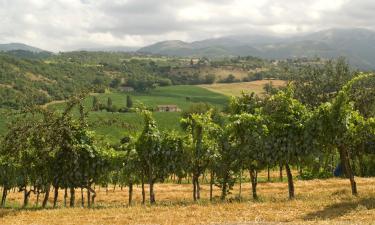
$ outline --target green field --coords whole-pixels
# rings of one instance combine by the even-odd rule
[[[137,133],[141,130],[143,126],[143,122],[142,118],[139,114],[135,113],[111,113],[102,111],[104,112],[93,112],[89,114],[89,123],[91,128],[96,131],[97,134],[102,136],[112,143],[118,142],[125,134],[129,134],[133,135]],[[163,130],[175,130],[180,131],[179,120],[180,122],[180,113],[176,112],[154,112],[154,116],[160,129]]]
[[[192,103],[202,102],[206,102],[218,107],[222,107],[228,102],[228,98],[221,94],[218,94],[203,88],[195,86],[187,85],[182,85],[178,86],[159,87],[147,93],[112,93],[102,94],[98,95],[99,100],[106,105],[107,98],[110,97],[112,98],[113,104],[119,107],[124,107],[126,103],[126,96],[127,94],[131,96],[134,104],[140,102],[147,106],[152,107],[156,107],[157,105],[168,104],[174,104],[183,110],[188,108]],[[86,102],[87,106],[91,107],[93,97],[89,97]],[[188,102],[185,97],[189,97],[190,99]]]
[[[122,93],[116,92],[100,94],[96,95],[100,102],[105,105],[109,96],[112,99],[113,105],[119,108],[126,106],[126,95],[130,95],[134,106],[141,103],[148,107],[154,108],[158,105],[167,104],[173,104],[184,110],[188,109],[191,104],[201,102],[208,103],[216,107],[221,108],[225,106],[228,101],[228,97],[197,86],[183,85],[177,86],[159,87],[147,93]],[[97,112],[89,112],[89,123],[91,128],[97,132],[97,134],[102,136],[111,142],[114,143],[118,142],[125,134],[135,134],[142,129],[143,123],[141,116],[136,113],[115,113],[103,111]],[[181,129],[179,124],[181,112],[154,112],[154,116],[161,130],[179,130]],[[93,96],[88,96],[84,102],[86,109],[91,111],[92,108]],[[5,119],[2,115],[0,119],[0,132],[5,133]],[[64,102],[48,106],[59,110],[65,107]],[[186,100],[187,96],[191,100]]]
[[[200,87],[194,86],[183,85],[181,86],[177,86],[159,87],[147,93],[109,93],[96,95],[101,103],[106,104],[108,97],[111,97],[113,104],[118,107],[124,107],[126,104],[126,94],[130,95],[133,101],[134,105],[141,103],[148,107],[154,108],[158,105],[165,104],[174,104],[183,110],[186,110],[191,104],[199,102],[205,102],[217,107],[222,108],[228,101],[228,97],[212,92]],[[143,123],[141,116],[136,113],[114,113],[103,111],[101,112],[92,112],[89,117],[89,121],[92,127],[96,130],[97,134],[102,135],[112,142],[116,142],[122,138],[125,134],[134,134],[138,132],[142,129]],[[180,130],[179,122],[181,113],[179,112],[154,112],[154,116],[161,130]],[[93,96],[89,96],[85,102],[86,108],[91,109],[92,105]],[[186,101],[186,97],[190,97],[190,101]]]

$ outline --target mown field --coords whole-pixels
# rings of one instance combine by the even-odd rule
[[[217,198],[220,194],[219,188],[215,187],[214,192],[215,199],[212,203],[208,200],[209,188],[206,184],[202,184],[202,199],[195,204],[192,200],[192,184],[178,184],[168,183],[156,185],[156,206],[141,205],[141,191],[139,186],[135,187],[134,194],[134,206],[127,205],[127,188],[121,189],[110,186],[108,191],[104,188],[95,187],[98,193],[95,206],[91,209],[81,208],[80,203],[81,199],[79,190],[76,191],[76,208],[64,208],[62,200],[63,192],[60,192],[59,207],[55,209],[48,208],[43,210],[35,207],[24,209],[0,209],[0,224],[144,224],[251,224],[258,223],[319,224],[374,224],[375,212],[375,178],[356,178],[359,190],[359,196],[355,197],[351,195],[349,183],[347,179],[335,179],[304,181],[296,181],[296,200],[287,200],[287,182],[262,182],[258,184],[258,192],[260,199],[255,201],[250,198],[250,184],[245,182],[242,186],[242,200],[238,200],[239,188],[237,184],[226,202],[222,202]],[[22,204],[22,193],[15,192],[9,194],[9,204],[18,205]],[[32,196],[30,203],[35,204],[35,196]]]
[[[211,91],[229,96],[238,96],[242,94],[242,92],[247,93],[249,93],[254,92],[255,94],[262,95],[264,92],[264,86],[267,84],[272,84],[275,88],[283,86],[287,85],[286,84],[286,82],[281,80],[259,80],[257,81],[246,82],[234,83],[217,83],[206,85],[199,85],[199,86]]]
[[[174,68],[173,73],[186,73],[190,74],[199,73],[202,77],[210,74],[214,74],[215,75],[217,80],[225,79],[229,75],[233,75],[235,78],[240,80],[246,77],[248,77],[249,73],[253,73],[261,71],[265,71],[268,69],[264,68],[256,70],[244,70],[240,68],[231,67],[229,68],[222,67],[220,68],[216,68],[208,66],[205,67],[194,68],[188,67],[175,69]]]

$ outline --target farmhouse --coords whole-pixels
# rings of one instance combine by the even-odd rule
[[[182,110],[176,105],[158,105],[156,109],[156,111],[161,112],[179,112]]]
[[[134,88],[129,86],[122,86],[118,88],[123,92],[133,92],[134,90]]]

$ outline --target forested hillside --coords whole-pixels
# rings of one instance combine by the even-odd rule
[[[56,63],[30,59],[22,59],[6,55],[0,55],[0,107],[18,108],[25,105],[32,104],[43,104],[55,100],[61,100],[66,98],[75,92],[86,88],[90,88],[94,85],[109,83],[110,79],[103,71],[100,67],[82,66],[76,63],[62,62]]]
[[[108,89],[119,91],[130,88],[136,92],[147,92],[158,86],[203,84],[222,83],[228,83],[257,80],[266,78],[289,79],[286,69],[305,62],[302,61],[270,61],[252,57],[241,57],[211,61],[207,58],[177,58],[124,53],[88,52],[72,52],[53,54],[42,52],[38,53],[18,50],[0,54],[0,107],[17,109],[23,106],[34,104],[42,105],[52,101],[66,100],[69,96],[83,91],[99,93],[103,93]]]

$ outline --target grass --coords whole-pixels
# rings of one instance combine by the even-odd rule
[[[114,143],[118,142],[125,134],[129,134],[134,135],[140,131],[143,127],[143,122],[142,118],[139,114],[135,113],[119,113],[97,112],[93,112],[89,114],[89,122],[92,129],[96,131],[97,134],[106,138],[109,142]],[[153,114],[156,121],[160,130],[172,130],[181,131],[180,125],[179,121],[181,116],[179,112],[154,112]]]
[[[99,100],[102,104],[106,105],[109,96],[112,100],[113,104],[119,108],[126,106],[126,95],[130,95],[134,104],[141,103],[149,107],[155,108],[157,105],[168,104],[174,104],[183,110],[188,108],[192,103],[205,102],[217,107],[222,108],[228,101],[228,97],[223,95],[206,89],[198,86],[188,85],[181,85],[177,86],[158,87],[148,92],[143,93],[131,92],[127,93],[115,92],[99,94],[94,94]],[[89,96],[89,97],[85,99],[84,104],[86,108],[91,109],[92,107],[93,96]],[[60,101],[57,101],[57,104],[49,104],[49,106],[58,109],[63,109],[66,105]],[[188,96],[189,100],[186,99]]]
[[[202,200],[197,203],[192,202],[192,184],[173,184],[169,183],[156,185],[156,196],[157,204],[153,206],[144,206],[140,204],[141,196],[140,187],[135,187],[134,200],[134,205],[130,207],[127,204],[127,189],[122,190],[118,187],[115,191],[111,185],[107,194],[106,189],[96,187],[98,194],[96,205],[93,209],[61,207],[62,203],[60,198],[60,207],[56,209],[37,210],[33,208],[27,209],[0,209],[0,224],[143,224],[232,224],[261,222],[268,223],[315,224],[373,224],[375,216],[375,178],[356,178],[360,195],[356,197],[351,196],[349,181],[345,179],[335,179],[304,181],[295,181],[296,200],[287,200],[287,182],[263,183],[258,183],[258,192],[260,199],[254,202],[250,197],[250,183],[243,184],[242,193],[242,202],[237,199],[239,188],[237,184],[225,203],[218,199],[220,192],[219,188],[215,187],[214,192],[215,200],[211,204],[208,200],[209,190],[207,185],[202,185]],[[22,202],[22,194],[17,192],[9,194],[9,204],[18,205]],[[80,193],[76,193],[76,204],[80,204]],[[34,195],[30,202],[36,201]]]
[[[242,92],[248,93],[253,92],[256,94],[261,95],[265,92],[264,91],[263,87],[268,83],[272,83],[275,87],[285,86],[286,82],[281,80],[260,80],[258,81],[247,82],[235,83],[216,83],[208,85],[199,85],[199,86],[211,91],[229,96],[240,96]]]
[[[126,95],[130,95],[135,106],[140,103],[146,106],[154,108],[158,105],[167,104],[174,104],[183,110],[188,109],[191,104],[199,102],[205,102],[220,108],[227,104],[228,98],[224,95],[213,92],[197,86],[182,85],[178,86],[159,87],[147,93],[108,93],[96,95],[97,97],[102,104],[106,104],[108,97],[112,99],[113,105],[117,106],[118,108],[126,106]],[[117,142],[126,134],[133,134],[133,135],[141,130],[143,126],[143,122],[141,116],[136,113],[112,113],[103,111],[101,112],[92,112],[90,115],[89,120],[97,134],[103,136],[112,143]],[[153,114],[158,125],[161,130],[174,130],[181,131],[179,123],[181,114],[180,112],[154,112]],[[92,106],[93,96],[89,96],[84,103],[87,109],[91,109]],[[61,104],[57,107],[64,107]],[[189,101],[185,98],[189,96]]]

